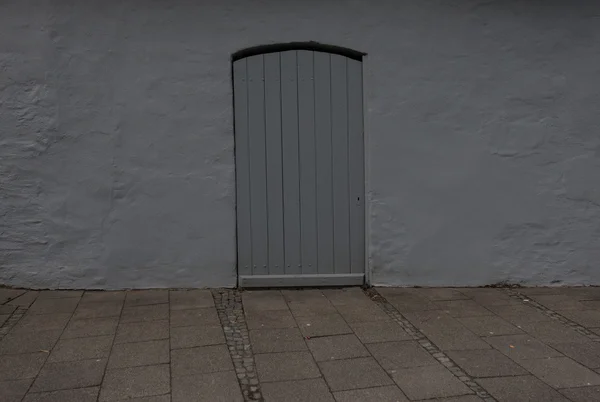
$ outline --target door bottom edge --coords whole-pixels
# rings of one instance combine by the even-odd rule
[[[238,286],[242,288],[264,287],[327,287],[350,286],[362,286],[365,282],[365,273],[358,274],[309,274],[271,275],[239,275]]]

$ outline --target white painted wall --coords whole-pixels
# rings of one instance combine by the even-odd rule
[[[367,115],[370,259],[374,285],[480,285],[505,281],[533,284],[600,284],[600,140],[598,112],[600,108],[600,4],[590,1],[379,0],[327,1],[304,0],[142,1],[3,0],[0,15],[0,283],[17,286],[64,288],[193,287],[235,285],[235,212],[232,97],[230,55],[243,48],[270,43],[312,40],[367,52],[365,83]]]

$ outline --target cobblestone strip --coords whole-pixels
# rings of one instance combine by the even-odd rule
[[[583,326],[565,317],[559,313],[548,308],[537,302],[533,299],[513,288],[507,288],[506,291],[512,297],[518,299],[527,304],[537,309],[548,316],[568,326],[587,337],[596,342],[600,342],[600,335],[594,333]]]
[[[19,306],[17,308],[0,328],[0,339],[1,341],[23,316],[29,309]]]
[[[214,299],[216,308],[223,328],[227,344],[234,366],[240,387],[243,395],[244,401],[264,401],[258,380],[253,352],[251,347],[247,325],[245,319],[240,292],[236,290],[213,290],[212,294]]]
[[[497,401],[487,391],[474,381],[474,379],[470,376],[455,363],[442,351],[436,346],[418,329],[412,324],[390,303],[373,288],[369,288],[364,290],[369,298],[377,304],[396,322],[410,335],[434,358],[447,368],[451,373],[472,390],[481,398],[487,402]]]

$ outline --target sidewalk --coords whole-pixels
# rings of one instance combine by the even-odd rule
[[[291,402],[408,401],[468,402],[487,401],[600,401],[600,288],[434,289],[352,289],[239,291],[231,290],[157,290],[124,292],[30,291],[0,289],[0,401],[106,402],[271,401]]]

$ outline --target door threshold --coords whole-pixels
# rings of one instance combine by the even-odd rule
[[[365,273],[358,274],[301,274],[279,275],[245,275],[239,276],[239,287],[243,288],[266,287],[327,287],[350,286],[362,286],[365,281]]]

